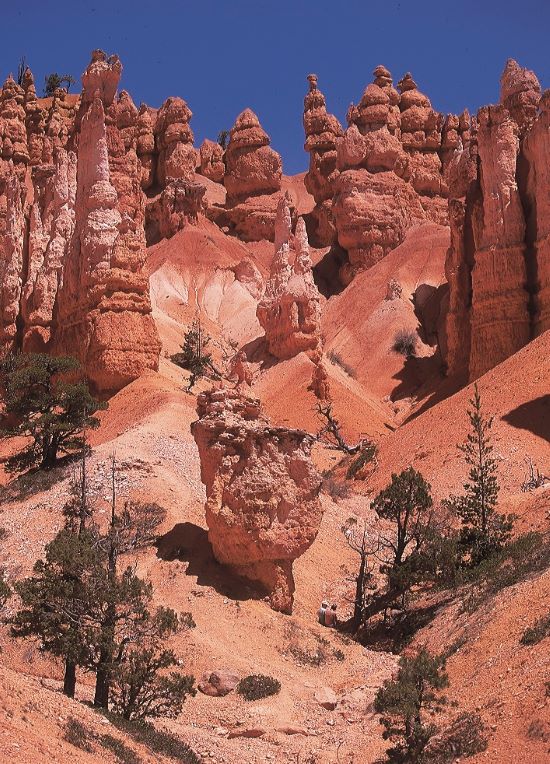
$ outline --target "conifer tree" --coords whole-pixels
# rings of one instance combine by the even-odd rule
[[[98,410],[107,408],[107,404],[93,399],[85,381],[67,382],[63,375],[78,373],[79,361],[70,357],[56,357],[45,354],[19,354],[6,357],[0,367],[0,376],[4,394],[4,422],[0,428],[2,437],[27,436],[31,441],[23,450],[6,460],[6,470],[17,471],[36,466],[47,471],[55,466],[61,453],[69,454],[81,451],[85,445],[84,430],[98,428],[100,422],[94,415]]]
[[[178,365],[191,372],[187,390],[191,391],[198,379],[205,375],[209,368],[214,371],[212,363],[212,355],[205,350],[210,343],[211,339],[207,333],[203,330],[200,319],[197,316],[185,334],[181,352],[172,356],[172,360]]]
[[[499,489],[497,474],[497,463],[493,456],[493,446],[491,440],[492,417],[486,417],[483,412],[480,393],[477,384],[474,387],[474,396],[470,401],[470,407],[467,412],[470,423],[470,431],[467,436],[465,443],[458,446],[470,468],[468,481],[464,485],[464,495],[452,497],[444,503],[457,514],[462,524],[461,535],[461,544],[472,565],[476,565],[502,547],[510,536],[514,520],[512,515],[505,516],[496,511]]]
[[[381,714],[380,722],[384,727],[383,737],[396,744],[387,750],[387,761],[396,764],[416,764],[422,761],[423,752],[430,739],[437,730],[436,726],[425,721],[426,712],[432,714],[440,710],[447,700],[440,692],[448,686],[448,677],[445,671],[445,659],[441,656],[434,656],[423,647],[414,657],[404,656],[400,658],[398,673],[394,679],[386,680],[375,696],[374,709]]]

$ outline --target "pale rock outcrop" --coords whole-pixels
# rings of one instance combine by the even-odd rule
[[[200,148],[200,174],[215,182],[223,183],[225,171],[224,156],[224,151],[222,146],[218,143],[205,138]]]
[[[22,282],[24,233],[23,190],[18,175],[14,173],[5,178],[0,177],[0,350],[2,355],[11,350],[15,350],[15,342],[18,329],[17,322]]]
[[[77,180],[77,166],[76,155],[61,148],[56,148],[54,165],[43,164],[33,167],[32,176],[34,191],[34,202],[30,210],[27,277],[22,293],[21,310],[24,326],[22,349],[27,352],[44,352],[49,346],[56,299],[74,230]]]
[[[309,82],[309,91],[304,100],[303,122],[306,139],[304,147],[310,155],[309,168],[304,180],[306,188],[314,198],[316,203],[311,215],[313,222],[313,241],[316,246],[323,246],[331,244],[337,239],[331,211],[333,192],[333,184],[338,174],[336,145],[338,140],[344,133],[337,118],[327,112],[325,97],[318,88],[316,74],[310,74],[307,78]]]
[[[294,585],[292,562],[307,550],[316,537],[322,517],[319,495],[321,480],[310,459],[313,437],[302,431],[272,426],[261,411],[259,400],[242,395],[237,389],[218,389],[199,394],[197,405],[199,419],[192,424],[191,430],[198,447],[201,464],[201,478],[206,487],[206,519],[209,539],[216,559],[236,573],[261,584],[267,590],[272,608],[287,613],[292,612]]]
[[[238,236],[245,241],[255,241],[263,239],[273,240],[275,218],[279,192],[281,187],[282,165],[280,155],[269,146],[270,138],[261,126],[257,116],[249,109],[245,109],[238,117],[230,132],[230,138],[225,154],[225,167],[224,184],[227,190],[226,216]]]
[[[122,71],[122,65],[118,56],[114,55],[108,56],[103,50],[97,49],[92,51],[90,63],[82,76],[82,83],[83,87],[82,96],[82,104],[85,110],[94,99],[97,92],[105,107],[109,106],[113,103],[117,90]]]
[[[257,308],[257,317],[264,331],[269,352],[278,359],[289,359],[301,352],[307,352],[313,360],[318,360],[320,356],[321,340],[320,333],[321,297],[313,279],[312,267],[305,224],[302,218],[298,220],[292,246],[294,261],[291,266],[289,259],[291,252],[291,217],[287,196],[281,196],[278,206],[275,228],[275,252],[265,292]]]

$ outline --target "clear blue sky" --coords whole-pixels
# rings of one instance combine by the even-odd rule
[[[550,0],[300,0],[203,0],[199,2],[176,1],[104,0],[3,0],[1,9],[0,56],[2,78],[15,71],[20,57],[25,55],[41,91],[46,72],[71,73],[78,81],[95,47],[120,55],[124,68],[121,86],[129,91],[138,106],[141,101],[158,107],[169,94],[184,97],[194,114],[192,124],[198,145],[205,136],[215,139],[220,129],[230,129],[239,111],[248,106],[255,110],[282,156],[286,174],[307,169],[301,120],[307,73],[316,72],[330,110],[343,120],[349,103],[358,100],[376,65],[383,62],[392,72],[395,83],[408,69],[439,111],[460,112],[465,106],[472,110],[498,99],[499,77],[508,56],[535,70],[544,87],[550,87]]]

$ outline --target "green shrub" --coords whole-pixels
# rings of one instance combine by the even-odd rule
[[[548,614],[540,618],[530,627],[525,630],[521,636],[520,643],[524,645],[532,645],[538,643],[550,635],[550,612]]]
[[[237,686],[237,692],[247,700],[251,701],[275,695],[280,692],[281,686],[279,681],[269,676],[258,674],[248,676],[242,679]]]
[[[299,665],[319,667],[325,663],[327,659],[325,651],[320,647],[313,651],[304,649],[296,645],[291,645],[288,651]]]

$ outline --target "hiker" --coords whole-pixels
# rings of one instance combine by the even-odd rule
[[[336,628],[337,624],[337,614],[336,612],[337,608],[337,604],[332,604],[330,608],[326,610],[325,615],[325,624],[327,627]]]
[[[328,602],[324,601],[323,601],[319,610],[318,611],[318,621],[320,625],[326,626],[326,617],[328,606]]]

